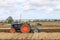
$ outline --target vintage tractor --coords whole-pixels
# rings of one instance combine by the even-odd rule
[[[32,33],[36,32],[40,32],[40,29],[39,29],[33,25],[30,25],[30,23],[13,23],[12,25],[11,23],[11,27],[10,31],[11,33],[18,32],[27,33],[29,33],[34,32]]]

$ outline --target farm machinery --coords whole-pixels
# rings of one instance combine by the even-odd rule
[[[33,25],[29,25],[31,24],[27,22],[28,23],[15,23],[11,24],[11,27],[10,32],[12,33],[16,32],[27,33],[31,33],[32,31],[32,33],[36,32],[40,32],[40,29],[39,29]]]

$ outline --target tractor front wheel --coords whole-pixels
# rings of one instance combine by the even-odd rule
[[[15,33],[15,29],[13,28],[11,28],[10,31],[11,33]]]

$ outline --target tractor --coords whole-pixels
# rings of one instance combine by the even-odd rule
[[[40,32],[40,29],[39,29],[33,25],[29,25],[31,24],[27,22],[28,23],[24,22],[26,23],[12,23],[11,26],[10,32],[13,33],[18,32],[25,33],[29,33]]]

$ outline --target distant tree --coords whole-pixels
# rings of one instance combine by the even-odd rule
[[[59,21],[56,19],[54,19],[54,21]]]
[[[40,20],[33,20],[33,22],[40,22]]]
[[[7,23],[12,23],[14,21],[12,17],[10,16],[6,19]]]
[[[60,19],[58,20],[59,22],[60,20]]]

